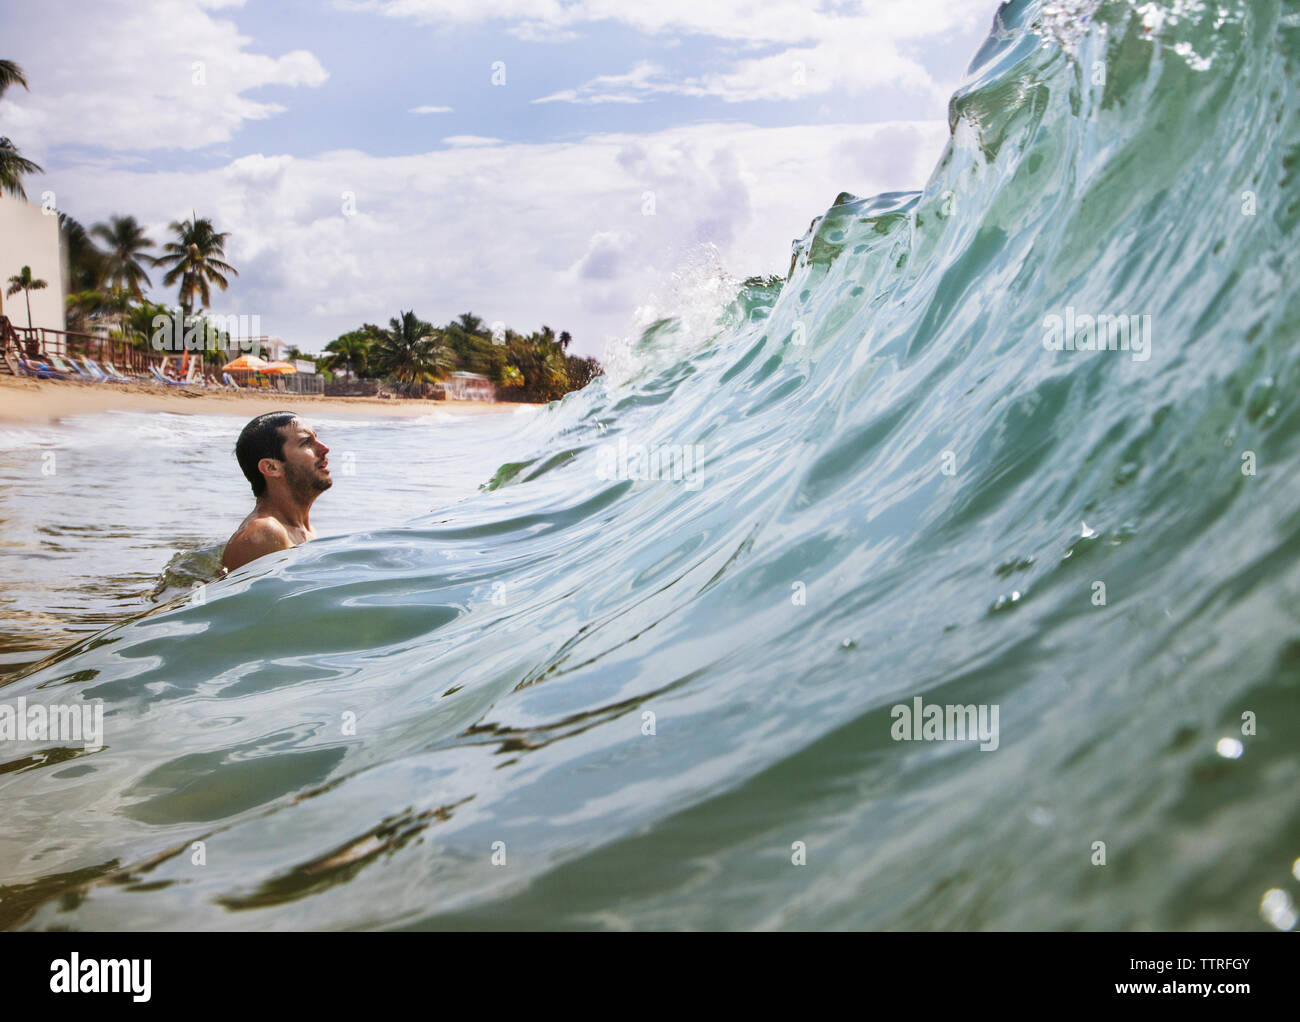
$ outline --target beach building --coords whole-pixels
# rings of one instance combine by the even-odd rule
[[[6,316],[13,327],[62,331],[66,329],[65,302],[67,275],[57,215],[52,211],[47,215],[42,207],[8,194],[0,194],[0,316]],[[9,278],[21,274],[23,266],[29,266],[32,278],[46,281],[46,288],[7,295]],[[28,298],[30,298],[30,325],[28,321]]]
[[[492,402],[496,400],[495,386],[486,375],[459,371],[451,374],[444,384],[446,396],[454,400],[476,400]]]
[[[242,338],[240,343],[242,350],[258,353],[270,361],[278,361],[282,359],[287,346],[285,342],[281,337],[273,335],[261,335],[257,336]]]

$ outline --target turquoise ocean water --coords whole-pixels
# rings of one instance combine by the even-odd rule
[[[6,520],[20,520],[42,485],[102,494],[106,522],[47,524],[39,545],[8,548],[0,704],[103,705],[104,745],[0,742],[0,925],[21,928],[449,928],[453,927],[1033,929],[1294,928],[1300,889],[1300,433],[1296,225],[1300,218],[1300,7],[1294,1],[1005,4],[950,106],[951,139],[920,192],[835,199],[797,244],[786,279],[712,284],[616,355],[609,376],[535,414],[449,423],[323,422],[338,485],[317,506],[336,534],[192,591],[243,494],[230,472],[226,421],[164,422],[168,470],[140,482],[151,448],[15,431],[0,450]],[[895,708],[915,701],[997,708],[998,742],[894,740]],[[76,435],[136,438],[160,417],[99,417]],[[67,472],[37,483],[32,453],[53,446],[67,455]],[[1116,350],[1085,350],[1097,318],[1125,340]],[[138,598],[178,546],[180,555],[142,616]],[[43,633],[72,644],[35,661]],[[356,479],[337,471],[341,449],[356,452]]]

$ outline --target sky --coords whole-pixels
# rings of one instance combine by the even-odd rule
[[[438,325],[468,311],[526,334],[544,324],[572,333],[575,353],[600,356],[608,343],[629,336],[649,305],[668,311],[687,274],[786,274],[793,243],[842,191],[862,196],[923,187],[947,140],[947,103],[994,19],[996,0],[332,0],[0,0],[0,56],[22,65],[31,89],[11,88],[0,103],[0,131],[46,171],[24,179],[30,201],[48,202],[89,226],[113,215],[134,215],[161,244],[170,222],[198,214],[228,233],[227,258],[239,271],[226,292],[213,291],[212,312],[257,317],[263,332],[315,353],[340,333],[411,310]],[[175,303],[156,270],[151,299]]]

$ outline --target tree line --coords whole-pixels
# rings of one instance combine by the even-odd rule
[[[387,328],[368,323],[329,342],[317,364],[335,373],[359,379],[388,379],[409,388],[445,378],[455,370],[480,374],[497,383],[501,398],[526,401],[550,401],[583,387],[603,371],[597,359],[568,354],[572,339],[568,331],[557,334],[549,325],[526,335],[507,328],[488,329],[481,318],[468,311],[442,327],[434,326],[409,309],[390,319]]]

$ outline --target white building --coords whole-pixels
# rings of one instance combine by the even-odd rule
[[[443,385],[448,398],[455,400],[470,400],[495,401],[495,386],[487,376],[461,371],[452,373]]]
[[[66,330],[65,303],[67,272],[57,216],[54,212],[46,214],[42,207],[6,194],[0,194],[0,315],[7,316],[16,328],[28,327],[28,295],[21,291],[8,297],[9,278],[21,273],[23,266],[30,266],[33,278],[46,281],[46,288],[30,292],[31,327],[58,330]]]

